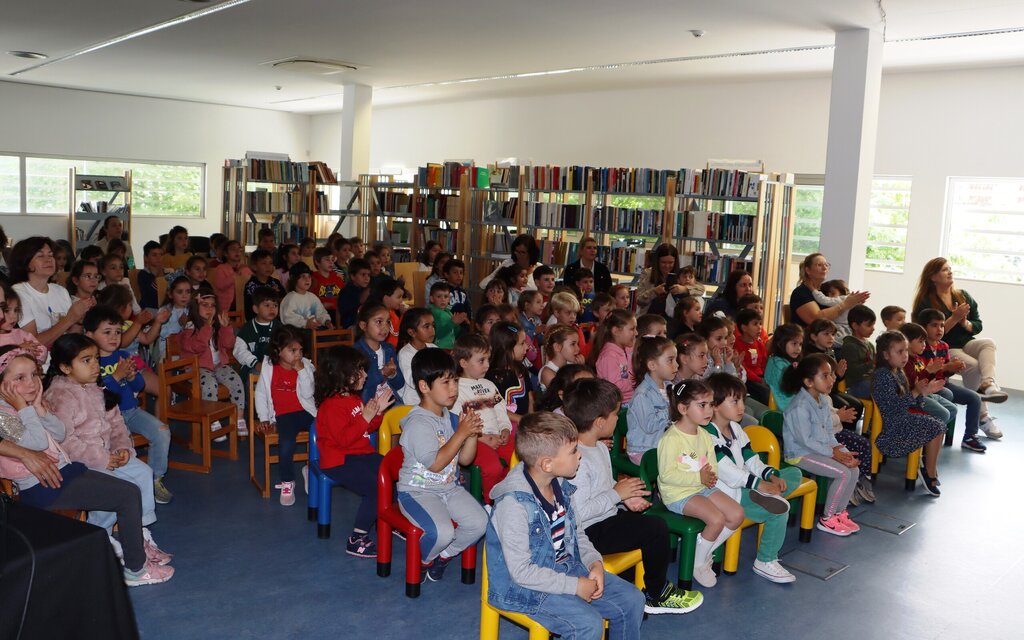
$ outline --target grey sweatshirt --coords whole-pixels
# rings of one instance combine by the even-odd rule
[[[615,515],[621,500],[614,488],[615,483],[611,470],[610,455],[607,447],[601,444],[594,446],[586,446],[579,442],[578,447],[581,457],[579,468],[571,483],[578,488],[573,497],[577,515],[584,529]]]

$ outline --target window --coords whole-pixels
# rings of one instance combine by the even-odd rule
[[[865,268],[869,269],[899,273],[903,273],[906,249],[907,230],[909,221],[911,201],[911,179],[907,177],[875,177],[872,184],[866,253]]]
[[[0,156],[0,213],[20,213],[20,192],[21,188],[20,171],[20,158],[16,156]]]
[[[950,261],[958,278],[973,279],[1020,284],[1024,282],[1024,179],[974,178],[952,177],[948,179],[946,202],[946,226],[942,252]]]
[[[822,219],[822,208],[824,192],[824,175],[796,175],[795,198],[794,233],[792,245],[792,254],[804,256],[819,251]]]

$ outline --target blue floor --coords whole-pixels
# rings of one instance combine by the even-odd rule
[[[878,503],[865,508],[918,523],[901,537],[866,527],[852,538],[840,539],[816,531],[811,544],[799,544],[791,527],[783,553],[795,547],[850,565],[827,582],[800,573],[792,585],[774,585],[753,574],[754,529],[745,536],[737,575],[720,576],[718,586],[706,591],[704,607],[686,616],[651,616],[643,625],[643,638],[747,636],[766,630],[773,637],[824,637],[832,639],[1020,638],[1023,617],[1017,607],[1024,592],[1024,545],[1019,544],[1023,521],[1013,497],[1020,485],[1019,461],[1024,459],[1024,393],[1013,392],[1008,403],[991,406],[1006,436],[1001,442],[987,441],[989,452],[983,456],[959,449],[960,426],[955,447],[943,449],[940,461],[943,497],[932,499],[919,487],[913,494],[903,490],[903,460],[890,460],[876,484]],[[405,599],[403,584],[404,545],[396,539],[394,572],[387,580],[376,577],[374,561],[346,556],[343,545],[358,501],[342,489],[334,491],[334,530],[331,540],[316,539],[316,525],[307,521],[300,475],[297,505],[287,508],[261,498],[248,480],[247,444],[241,445],[239,461],[217,460],[210,476],[172,471],[166,482],[177,497],[173,504],[157,508],[160,520],[152,529],[161,547],[174,554],[175,577],[169,583],[130,590],[140,630],[146,640],[213,638],[291,638],[310,637],[474,639],[479,637],[479,585],[461,585],[456,565],[442,583],[427,583],[419,600]],[[527,638],[525,630],[503,622],[502,638]]]

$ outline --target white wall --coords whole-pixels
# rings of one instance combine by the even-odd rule
[[[205,216],[201,219],[133,217],[133,250],[140,257],[142,244],[168,231],[174,224],[181,224],[197,235],[208,235],[221,229],[222,167],[225,159],[241,157],[248,150],[286,153],[296,160],[308,160],[310,117],[272,111],[53,88],[0,81],[0,151],[151,161],[197,162],[206,164]],[[0,221],[10,237],[19,238],[44,233],[56,238],[67,237],[67,217],[61,216],[0,216]]]

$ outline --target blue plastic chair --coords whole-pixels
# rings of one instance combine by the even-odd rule
[[[307,516],[310,521],[317,521],[317,537],[323,539],[330,538],[331,514],[331,492],[336,483],[321,471],[319,450],[317,445],[316,424],[315,420],[309,431],[308,489],[307,500]]]

